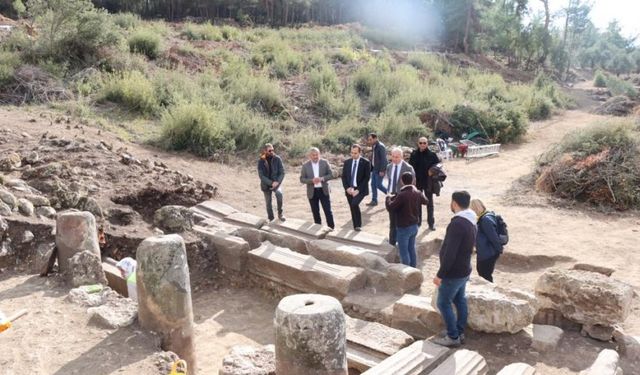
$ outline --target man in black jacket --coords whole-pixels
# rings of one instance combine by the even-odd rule
[[[446,326],[447,333],[442,337],[435,339],[434,343],[448,347],[459,346],[464,340],[464,331],[467,321],[468,311],[465,293],[465,287],[471,272],[471,256],[477,231],[477,215],[469,208],[470,202],[470,194],[465,191],[455,191],[452,196],[451,209],[455,214],[447,228],[445,237],[439,253],[440,267],[433,281],[438,288],[437,305]],[[452,307],[452,303],[456,306],[457,319]]]
[[[283,212],[283,196],[281,188],[281,184],[285,175],[285,170],[281,158],[275,154],[274,147],[269,143],[264,146],[264,149],[257,166],[261,189],[264,194],[269,222],[274,220],[274,215],[272,201],[272,195],[275,193],[277,204],[278,217],[280,221],[286,221]]]
[[[420,137],[418,143],[418,148],[411,153],[409,164],[414,168],[416,176],[416,187],[423,192],[428,200],[427,209],[427,220],[430,230],[435,230],[434,208],[433,201],[433,190],[428,189],[429,173],[429,169],[440,162],[439,156],[428,149],[428,139],[425,137]],[[420,214],[420,226],[422,221],[422,214]]]
[[[384,144],[380,142],[376,133],[370,133],[367,140],[369,145],[372,147],[371,164],[372,169],[371,174],[371,178],[372,200],[366,205],[370,206],[374,206],[378,204],[377,193],[378,189],[387,195],[387,190],[383,184],[383,180],[387,167],[388,162],[387,157],[386,148]]]
[[[362,220],[359,205],[369,192],[368,187],[371,171],[371,166],[369,161],[365,158],[361,156],[361,146],[357,144],[351,145],[351,159],[344,162],[342,174],[342,181],[351,213],[352,220],[355,231],[360,231],[362,226]]]

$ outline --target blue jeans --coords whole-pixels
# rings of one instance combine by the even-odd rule
[[[378,189],[384,193],[387,194],[387,190],[383,185],[383,181],[384,177],[380,177],[379,172],[373,171],[371,173],[371,182],[372,198],[372,202],[376,202],[378,201],[377,196],[378,193]]]
[[[401,263],[416,268],[416,252],[415,245],[416,237],[418,230],[418,226],[419,225],[415,224],[407,227],[396,227],[396,237],[397,245],[401,259]]]
[[[469,277],[453,279],[442,279],[441,284],[438,290],[437,306],[440,311],[446,326],[448,336],[454,339],[458,338],[460,334],[463,334],[467,323],[468,313],[468,309],[465,294],[465,288]],[[457,311],[457,319],[452,307],[452,302],[455,306]]]

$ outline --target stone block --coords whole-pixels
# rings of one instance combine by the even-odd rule
[[[466,292],[469,315],[468,325],[472,329],[479,332],[496,333],[516,333],[531,324],[537,311],[536,297],[531,294],[520,290],[501,287],[478,277],[472,277],[466,288]],[[436,288],[432,300],[433,304],[436,310],[437,290]]]
[[[423,273],[419,269],[401,264],[394,263],[389,265],[387,276],[385,279],[386,289],[401,294],[420,288],[424,279]]]
[[[56,219],[56,245],[58,249],[58,262],[60,271],[64,273],[68,270],[68,262],[71,257],[77,253],[87,250],[93,253],[99,258],[100,256],[100,251],[95,217],[89,212],[66,212],[58,215]]]
[[[252,228],[259,229],[266,224],[267,224],[267,220],[258,216],[247,213],[240,212],[236,212],[224,217],[223,221],[229,222],[235,225],[242,226],[250,227]]]
[[[128,297],[128,290],[126,280],[122,276],[120,270],[116,267],[114,265],[103,262],[102,267],[106,277],[107,281],[107,285],[112,289],[117,292],[124,297]]]
[[[484,375],[488,373],[488,367],[485,359],[477,352],[462,349],[455,352],[434,370],[427,374],[432,375]]]
[[[275,368],[275,349],[274,345],[267,345],[260,348],[256,348],[251,346],[240,345],[232,347],[231,352],[224,357],[222,367],[219,371],[218,375],[276,375]]]
[[[65,273],[68,280],[73,287],[78,287],[83,285],[100,284],[107,285],[107,280],[102,268],[102,264],[99,256],[90,251],[85,250],[76,254],[68,260],[68,269]]]
[[[573,265],[572,270],[579,270],[591,272],[594,272],[602,274],[606,276],[611,276],[615,270],[611,268],[607,267],[589,264],[583,263],[578,263],[578,264]]]
[[[535,375],[537,370],[533,367],[525,363],[514,363],[504,367],[504,368],[497,373],[497,375]]]
[[[570,320],[564,317],[561,312],[551,309],[543,308],[538,310],[538,311],[534,317],[533,324],[552,325],[561,328],[566,331],[580,332],[582,328],[581,324]]]
[[[532,343],[531,345],[534,350],[541,352],[552,351],[558,347],[558,344],[564,333],[562,329],[554,326],[533,324],[525,329],[532,337]]]
[[[251,250],[248,242],[241,238],[229,235],[219,231],[205,236],[205,240],[215,251],[217,255],[219,263],[222,267],[241,272],[245,270],[248,255],[246,254]]]
[[[310,256],[298,253],[281,247],[277,247],[267,242],[259,248],[249,252],[249,272],[302,292],[326,294],[341,299],[351,291],[363,288],[365,283],[364,270],[360,268],[334,265],[320,261]]]
[[[393,313],[391,323],[392,328],[400,329],[415,337],[426,338],[441,331],[444,327],[443,322],[439,313],[432,305],[431,298],[417,295],[405,294],[393,305]]]
[[[374,367],[363,373],[362,375],[416,375],[428,373],[445,360],[449,352],[449,349],[432,343],[428,341],[421,340],[415,342],[409,346],[404,348],[386,359]],[[449,375],[453,373],[445,373]]]
[[[347,343],[353,343],[368,348],[386,355],[390,356],[414,342],[415,340],[405,332],[389,327],[379,323],[370,322],[345,316],[347,333]]]
[[[599,354],[597,358],[593,364],[587,369],[580,372],[580,375],[622,375],[622,369],[618,365],[619,360],[619,356],[617,352],[613,350],[609,349],[603,349]]]
[[[376,251],[342,243],[330,240],[323,239],[308,242],[307,248],[309,255],[313,256],[317,259],[330,263],[358,267],[382,271],[386,269],[389,265],[387,261],[380,257]]]
[[[134,323],[137,316],[137,303],[127,298],[120,298],[118,299],[114,299],[103,305],[89,308],[87,311],[90,316],[89,323],[104,328],[111,329],[115,329],[129,326]]]
[[[640,336],[633,336],[625,334],[621,329],[616,329],[614,332],[614,338],[617,344],[617,349],[620,355],[625,357],[634,362],[640,363]]]
[[[310,240],[310,238],[305,238],[281,230],[273,226],[267,225],[260,229],[263,232],[265,240],[277,246],[290,249],[301,254],[308,254],[307,248],[307,244]]]
[[[254,228],[248,227],[240,227],[237,229],[230,233],[241,238],[248,242],[251,249],[255,249],[261,246],[266,239],[265,233],[262,231]]]
[[[633,290],[630,285],[606,276],[593,272],[574,270],[550,269],[540,276],[536,283],[535,292],[541,307],[560,311],[567,318],[583,324],[610,326],[624,322],[632,309]]]
[[[584,336],[587,336],[600,341],[607,342],[612,340],[615,328],[609,326],[593,325],[586,324],[582,326],[581,334]]]
[[[206,217],[211,217],[221,219],[225,217],[238,212],[235,208],[222,202],[215,200],[209,200],[200,203],[190,209],[197,213]]]
[[[328,233],[326,239],[363,248],[372,250],[377,252],[379,256],[390,262],[396,261],[397,249],[388,243],[388,241],[385,237],[362,231],[356,231],[348,229],[343,229],[341,230],[336,230]]]

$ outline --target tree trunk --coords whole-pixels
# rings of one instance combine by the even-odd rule
[[[540,0],[543,2],[545,10],[545,22],[544,26],[543,49],[543,53],[538,62],[540,65],[544,65],[547,59],[549,53],[550,45],[550,35],[549,31],[550,19],[550,13],[548,0]]]
[[[472,8],[472,0],[468,0],[467,3],[467,11],[466,20],[465,31],[463,41],[464,53],[467,54],[469,53],[469,45],[468,41],[471,22]]]

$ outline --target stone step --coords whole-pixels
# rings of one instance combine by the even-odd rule
[[[307,243],[307,248],[308,254],[313,256],[317,259],[334,264],[364,268],[367,275],[367,286],[373,288],[377,291],[391,291],[398,294],[402,294],[420,287],[423,281],[423,276],[421,271],[415,268],[400,264],[390,263],[378,255],[375,251],[333,241],[324,239],[312,241]]]
[[[462,349],[455,352],[434,370],[428,373],[430,375],[483,375],[488,373],[488,367],[486,361],[479,353],[464,349]]]
[[[394,354],[362,374],[363,375],[418,375],[427,373],[443,362],[449,353],[449,349],[445,347],[434,344],[428,341],[421,340],[416,342]]]
[[[262,227],[266,234],[267,240],[279,246],[286,247],[301,253],[307,254],[307,244],[311,241],[321,239],[325,237],[330,229],[321,225],[294,218],[289,218],[284,222],[272,222]]]
[[[310,256],[298,253],[288,249],[275,246],[267,241],[260,247],[249,252],[249,272],[302,292],[325,294],[341,299],[345,297],[349,292],[363,288],[365,283],[364,270],[360,268],[334,265],[320,261]]]
[[[209,201],[204,201],[191,208],[191,210],[206,217],[213,217],[221,219],[225,217],[238,212],[235,208],[222,202],[215,200],[207,200]]]
[[[525,363],[514,363],[504,367],[501,371],[500,371],[495,375],[535,375],[537,370],[533,367]]]
[[[257,229],[259,229],[268,223],[266,219],[247,213],[240,212],[236,212],[224,217],[223,220],[224,222],[228,222],[234,225],[242,226],[247,227],[251,227]]]
[[[333,231],[327,234],[326,239],[332,240],[337,242],[351,245],[375,251],[381,257],[390,262],[395,262],[397,257],[397,250],[394,246],[390,245],[385,237],[362,231],[356,231],[347,229],[343,229],[338,231]]]
[[[347,351],[347,358],[349,362],[349,367],[354,368],[362,372],[367,370],[398,351],[414,342],[413,338],[407,334],[399,330],[394,329],[379,323],[371,322],[353,318],[345,315],[346,325]]]
[[[444,329],[444,325],[438,311],[432,306],[432,302],[430,297],[405,294],[399,300],[394,303],[391,324],[392,328],[400,329],[416,337],[425,338],[429,337],[436,333],[438,333]]]
[[[213,250],[217,256],[219,264],[224,268],[239,272],[245,271],[248,254],[250,247],[249,243],[243,239],[229,234],[222,231],[198,230],[197,233]]]

